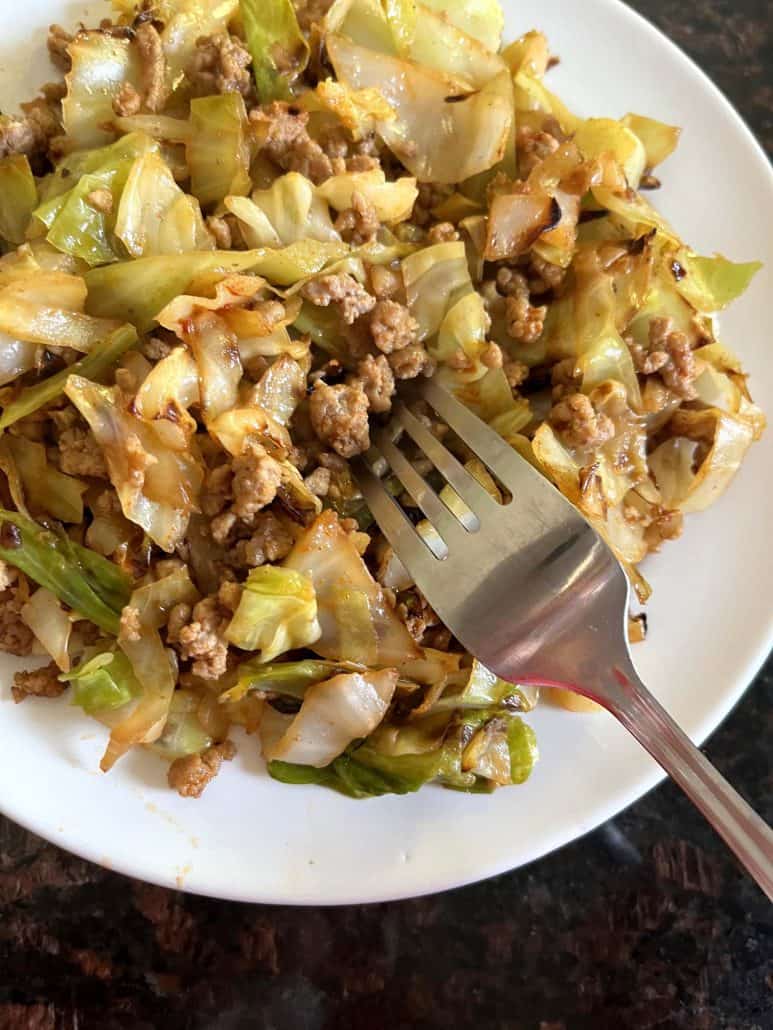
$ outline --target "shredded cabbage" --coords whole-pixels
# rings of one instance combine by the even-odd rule
[[[70,375],[65,386],[65,393],[86,420],[102,449],[125,516],[143,528],[150,538],[165,551],[171,552],[184,536],[191,513],[195,508],[203,477],[201,462],[189,451],[184,433],[176,439],[163,431],[164,419],[148,421],[131,412],[119,388],[101,386],[79,376]]]
[[[80,707],[88,714],[98,718],[108,712],[123,708],[142,693],[142,688],[133,671],[129,660],[121,651],[113,649],[98,652],[91,657],[84,660],[71,672],[66,672],[59,678],[73,686],[72,704]]]
[[[301,708],[278,739],[271,740],[268,732],[269,724],[265,722],[261,729],[264,756],[269,762],[280,761],[323,768],[341,754],[353,740],[363,739],[373,732],[385,716],[394,693],[398,675],[396,670],[385,669],[380,671],[344,673],[322,682],[314,684],[307,689]]]
[[[309,576],[290,569],[265,565],[250,571],[239,605],[226,631],[227,639],[241,649],[261,652],[261,661],[270,662],[285,651],[311,646],[322,636],[317,616],[317,604],[313,585]]]
[[[299,29],[292,0],[239,0],[246,38],[253,60],[253,74],[261,103],[286,97],[289,92],[289,84],[305,69],[309,56],[309,46]]]
[[[503,157],[513,122],[513,109],[502,94],[496,77],[481,89],[460,98],[453,81],[442,74],[412,63],[362,48],[340,36],[330,35],[327,40],[329,54],[339,80],[352,89],[379,88],[397,117],[377,124],[379,134],[407,168],[421,182],[451,183],[466,179],[492,167]]]
[[[192,100],[190,110],[191,132],[186,145],[186,155],[190,174],[192,194],[205,206],[216,204],[229,195],[242,195],[248,192],[250,185],[249,170],[250,156],[246,133],[246,112],[241,94],[230,93]]]
[[[322,634],[314,643],[313,650],[324,657],[338,661],[359,661],[362,655],[348,653],[345,647],[353,632],[361,625],[365,634],[372,631],[375,644],[372,665],[398,665],[417,656],[416,646],[379,586],[372,578],[350,538],[343,529],[335,512],[328,510],[322,513],[298,541],[284,563],[286,567],[310,575],[317,598],[318,616]],[[354,610],[351,602],[351,594],[361,595],[363,603],[357,610],[358,625],[343,625],[342,612],[351,615]]]
[[[21,619],[32,631],[39,642],[64,673],[70,669],[70,657],[68,649],[73,622],[55,595],[45,588],[40,588],[33,593],[20,612]]]
[[[37,186],[26,155],[11,155],[0,160],[0,238],[11,244],[21,244],[25,241],[26,233],[33,211],[37,206]]]
[[[0,558],[20,569],[40,586],[47,589],[79,614],[108,633],[117,634],[120,611],[129,600],[130,581],[126,574],[114,564],[87,548],[80,546],[64,534],[45,528],[21,514],[0,510],[0,523],[11,526],[12,546],[0,545]]]
[[[198,203],[194,198],[185,194],[176,183],[167,165],[157,153],[149,152],[135,159],[123,190],[116,217],[115,234],[132,257],[148,257],[214,249],[214,241],[206,229]]]

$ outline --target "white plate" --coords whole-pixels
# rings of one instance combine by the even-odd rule
[[[274,903],[351,903],[401,898],[458,886],[522,865],[596,827],[649,789],[661,776],[652,762],[608,716],[576,716],[544,707],[531,717],[541,745],[541,760],[529,783],[487,796],[466,796],[430,787],[413,796],[355,802],[317,788],[285,787],[267,778],[254,740],[242,739],[238,756],[197,801],[182,800],[166,788],[164,764],[150,755],[131,754],[106,778],[97,771],[104,740],[101,729],[63,701],[11,704],[7,684],[0,702],[0,804],[6,815],[53,842],[111,868],[158,883],[225,898]],[[665,187],[655,200],[696,249],[767,262],[747,296],[723,318],[723,337],[743,354],[757,401],[773,413],[773,363],[769,356],[769,299],[773,294],[773,178],[763,153],[727,102],[687,58],[638,16],[614,0],[519,0],[508,5],[507,34],[511,38],[536,25],[545,30],[562,61],[550,84],[579,113],[619,116],[631,110],[685,126],[680,151],[664,168]],[[693,738],[701,741],[731,709],[766,656],[773,639],[769,595],[773,572],[769,508],[770,470],[773,465],[773,432],[752,453],[729,493],[710,512],[691,518],[684,538],[645,566],[655,590],[650,609],[651,638],[635,652],[643,676]],[[26,0],[6,22],[0,61],[0,95],[4,106],[27,96],[51,75],[45,56],[45,27],[50,21],[98,23],[108,5]]]

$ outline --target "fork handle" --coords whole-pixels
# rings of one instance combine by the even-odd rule
[[[773,831],[705,757],[636,676],[624,697],[612,712],[681,788],[714,828],[765,893],[773,902]]]

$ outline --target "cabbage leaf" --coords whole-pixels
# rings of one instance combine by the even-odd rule
[[[253,74],[261,103],[286,98],[289,94],[289,83],[305,69],[309,56],[309,46],[299,28],[293,5],[290,0],[239,0],[246,41],[253,59]]]
[[[321,631],[317,616],[317,603],[313,585],[308,575],[289,569],[265,565],[252,570],[249,574],[236,612],[226,631],[228,641],[245,650],[260,651],[261,662],[270,662],[286,651],[311,646],[320,638]]]
[[[7,535],[13,540],[12,546],[0,545],[0,557],[22,571],[40,586],[45,588],[78,613],[108,633],[117,634],[120,612],[129,599],[131,589],[129,577],[112,562],[71,540],[63,533],[42,527],[31,519],[18,513],[0,510],[0,524],[12,527]]]

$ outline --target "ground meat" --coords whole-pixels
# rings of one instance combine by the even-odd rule
[[[113,100],[112,105],[114,113],[119,117],[131,117],[139,113],[142,107],[142,97],[135,87],[130,82],[124,82]]]
[[[682,512],[678,510],[669,510],[661,509],[645,531],[644,538],[650,552],[658,552],[663,542],[677,539],[683,533],[684,517]]]
[[[307,128],[309,114],[280,100],[260,108],[253,109],[250,113],[250,121],[267,156],[285,171],[296,171],[318,184],[331,176],[333,172],[331,161],[317,142],[310,138]]]
[[[497,275],[497,288],[505,297],[505,312],[508,335],[517,342],[528,345],[537,341],[542,334],[547,310],[547,306],[531,306],[529,289],[525,276],[508,268],[501,268]]]
[[[409,592],[405,600],[399,603],[396,610],[412,637],[417,643],[421,643],[427,630],[440,625],[440,619],[428,603],[425,597],[419,590],[415,589]]]
[[[319,438],[344,458],[350,458],[367,450],[370,445],[368,418],[368,399],[360,386],[342,384],[331,386],[318,381],[310,398],[310,415],[312,427]]]
[[[438,206],[453,193],[453,188],[449,186],[427,183],[420,183],[418,187],[418,193],[411,219],[412,223],[421,227],[427,227],[434,219],[432,212],[434,208]]]
[[[228,644],[224,637],[225,630],[230,622],[232,613],[221,604],[217,596],[210,596],[198,602],[192,610],[191,619],[187,624],[179,626],[180,615],[172,609],[175,614],[174,633],[168,632],[168,641],[178,644],[182,660],[193,660],[192,673],[205,680],[217,680],[226,672],[227,664]]]
[[[307,283],[302,290],[303,296],[316,306],[327,307],[331,304],[339,306],[344,322],[351,326],[360,316],[369,312],[375,307],[376,301],[354,277],[347,273],[337,273],[322,276]]]
[[[428,233],[427,240],[427,244],[435,244],[458,241],[460,238],[459,234],[451,222],[440,222],[431,227]]]
[[[226,544],[232,532],[238,521],[236,514],[231,511],[226,511],[213,518],[210,527],[210,532],[215,543],[222,546]]]
[[[250,444],[242,455],[234,459],[232,465],[233,475],[232,488],[234,501],[232,510],[240,518],[250,518],[275,499],[282,477],[282,467],[274,458],[270,457],[262,446],[257,444]]]
[[[130,642],[138,642],[141,638],[141,626],[139,609],[133,606],[127,605],[122,610],[120,618],[120,636]]]
[[[57,24],[52,24],[49,28],[47,42],[48,51],[52,62],[64,72],[69,72],[71,65],[71,61],[68,53],[67,48],[74,37]]]
[[[480,354],[480,361],[486,367],[492,369],[499,369],[503,368],[504,362],[503,352],[499,346],[493,342],[488,342]]]
[[[329,469],[319,466],[312,473],[305,477],[304,482],[305,486],[317,497],[326,497],[330,489],[332,476]]]
[[[568,394],[577,392],[580,384],[580,377],[577,373],[577,367],[575,358],[567,358],[556,363],[551,370],[552,396],[554,403],[559,401]]]
[[[557,150],[560,145],[559,140],[549,132],[535,130],[525,125],[517,129],[516,144],[519,171],[521,178],[526,179],[537,165]]]
[[[419,328],[418,323],[413,317],[407,307],[392,300],[379,300],[374,307],[370,320],[370,330],[374,343],[381,352],[388,355],[403,349],[416,342]]]
[[[217,248],[223,250],[230,250],[234,242],[234,235],[232,221],[224,216],[211,215],[206,218],[206,225],[215,242]]]
[[[193,87],[194,95],[202,97],[214,94],[238,93],[248,97],[252,88],[252,78],[248,69],[252,61],[251,55],[242,41],[237,37],[224,32],[216,35],[199,38],[196,43],[196,49],[185,71]]]
[[[142,21],[135,27],[135,40],[141,63],[141,78],[143,102],[145,108],[152,113],[157,113],[163,109],[167,97],[166,78],[166,61],[162,41],[158,31],[151,21]]]
[[[208,517],[213,517],[222,511],[229,502],[231,495],[231,486],[232,474],[230,465],[225,464],[214,467],[207,472],[200,498],[201,512]]]
[[[381,225],[376,209],[363,193],[355,190],[352,195],[352,208],[342,211],[336,220],[335,227],[343,239],[350,244],[359,245],[370,242],[376,235]]]
[[[217,775],[223,762],[232,760],[237,750],[231,741],[227,741],[210,747],[200,754],[188,755],[174,760],[169,768],[167,777],[169,785],[183,797],[199,798],[208,784]]]
[[[682,332],[673,330],[673,320],[669,317],[657,317],[651,319],[649,325],[648,346],[644,347],[638,344],[629,337],[627,340],[637,372],[643,375],[659,374],[665,386],[673,393],[685,400],[693,400],[697,396],[694,384],[697,373],[696,362],[687,335]]]
[[[564,282],[567,270],[546,260],[534,253],[530,253],[527,269],[528,285],[530,292],[536,294],[542,294],[549,291],[558,292]]]
[[[277,562],[286,557],[294,545],[294,537],[285,524],[271,512],[261,512],[256,518],[253,532],[249,539],[238,543],[235,550],[239,563],[254,567],[270,562]]]
[[[392,398],[395,392],[395,380],[394,375],[386,357],[382,354],[378,356],[368,355],[358,363],[356,377],[352,382],[359,385],[365,393],[371,411],[375,413],[384,413],[390,411],[392,404]]]
[[[514,390],[518,389],[528,378],[530,371],[529,366],[517,360],[508,360],[503,363],[503,369],[509,385]]]
[[[168,342],[157,336],[151,336],[144,339],[141,345],[141,350],[144,356],[153,362],[157,362],[168,356],[174,349],[177,344]]]
[[[549,422],[569,447],[586,448],[597,448],[612,438],[615,432],[613,422],[607,415],[597,412],[586,395],[579,393],[573,393],[557,403],[552,409],[549,416]]]
[[[108,479],[108,475],[106,463],[101,449],[91,431],[80,427],[76,425],[61,432],[57,441],[59,450],[59,462],[61,471],[70,475]]]
[[[59,105],[48,98],[44,96],[22,106],[23,115],[20,117],[0,116],[0,158],[18,153],[27,155],[32,160],[45,157],[54,138],[60,135],[62,131]]]
[[[29,586],[25,577],[14,568],[3,563],[2,580],[5,585],[0,596],[0,650],[19,656],[30,655],[34,639],[33,633],[21,619],[20,613],[30,594]],[[4,540],[4,546],[9,546]]]
[[[12,696],[15,703],[19,703],[29,696],[52,698],[60,696],[67,689],[67,684],[59,681],[58,677],[60,670],[54,662],[50,662],[49,664],[39,669],[31,671],[22,671],[15,673],[11,690]]]
[[[391,368],[396,379],[403,380],[413,379],[421,375],[428,377],[434,373],[436,365],[434,361],[427,352],[423,344],[414,343],[389,355],[388,360]]]
[[[112,193],[109,189],[99,188],[88,193],[85,197],[86,203],[94,209],[105,214],[111,214],[113,207],[113,197]]]
[[[391,269],[385,265],[369,265],[368,270],[368,275],[370,290],[378,300],[392,299],[403,287],[403,282],[400,273]]]

